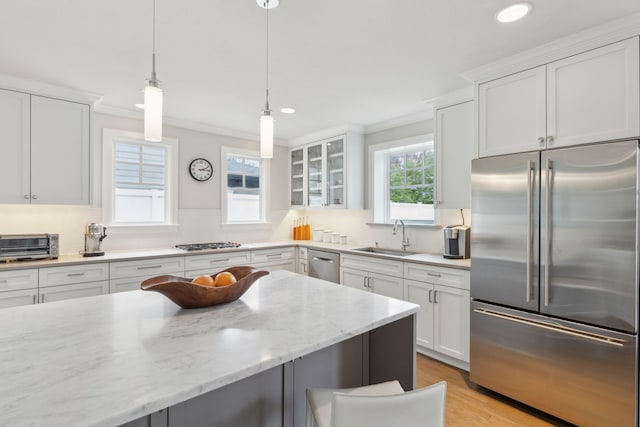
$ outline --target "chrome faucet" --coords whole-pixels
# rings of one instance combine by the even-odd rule
[[[409,239],[406,237],[405,232],[405,225],[403,221],[401,220],[395,220],[395,222],[392,229],[392,235],[397,235],[398,221],[401,225],[402,229],[402,241],[401,245],[402,251],[406,251],[406,248],[410,245],[409,243]]]

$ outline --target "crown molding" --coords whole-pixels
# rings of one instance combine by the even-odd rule
[[[475,87],[472,85],[470,85],[454,91],[453,91],[441,96],[430,99],[424,101],[426,104],[431,106],[434,110],[447,107],[458,104],[466,102],[475,100]]]
[[[303,135],[303,136],[294,138],[288,141],[288,146],[292,147],[309,143],[349,133],[356,133],[363,134],[363,126],[352,124],[346,124]]]
[[[232,137],[246,140],[255,141],[259,141],[259,135],[247,132],[238,131],[214,126],[202,123],[168,117],[163,117],[163,124],[175,127],[212,134]],[[135,110],[99,104],[94,107],[94,112],[120,117],[142,120],[144,119],[144,111],[137,109]],[[277,145],[287,145],[278,140],[276,140]]]
[[[22,78],[4,74],[0,74],[0,86],[4,89],[27,93],[35,95],[49,97],[88,104],[93,106],[101,101],[103,96],[99,94],[83,91],[76,89],[60,86],[50,84]]]
[[[405,125],[416,123],[422,121],[433,119],[434,115],[434,110],[432,105],[426,105],[425,110],[394,118],[381,122],[366,126],[364,129],[364,134],[370,134]]]
[[[640,35],[640,13],[636,13],[614,21],[607,23],[573,34],[494,62],[463,72],[461,76],[474,83],[483,82],[491,80],[531,68],[612,43]]]

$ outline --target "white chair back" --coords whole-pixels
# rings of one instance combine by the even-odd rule
[[[355,427],[359,426],[376,427],[392,427],[396,426],[409,427],[444,427],[444,421],[446,386],[446,382],[442,381],[428,387],[399,394],[380,396],[369,396],[357,395],[335,392],[333,398],[331,427]]]

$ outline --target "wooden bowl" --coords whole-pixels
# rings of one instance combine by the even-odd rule
[[[161,293],[181,307],[186,309],[203,307],[226,303],[236,300],[245,293],[252,284],[259,278],[269,274],[267,271],[259,270],[249,266],[238,266],[225,269],[210,276],[213,278],[222,271],[231,273],[236,277],[237,281],[231,285],[220,287],[205,286],[194,283],[190,279],[177,276],[167,275],[162,275],[147,279],[141,283],[141,289],[147,291],[155,291]]]

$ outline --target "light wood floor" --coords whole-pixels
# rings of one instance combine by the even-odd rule
[[[500,427],[504,426],[513,427],[546,427],[550,426],[567,427],[572,425],[535,410],[512,400],[470,383],[468,372],[447,365],[419,354],[417,354],[417,361],[416,386],[420,388],[443,380],[447,381],[446,412],[445,419],[447,427]]]

